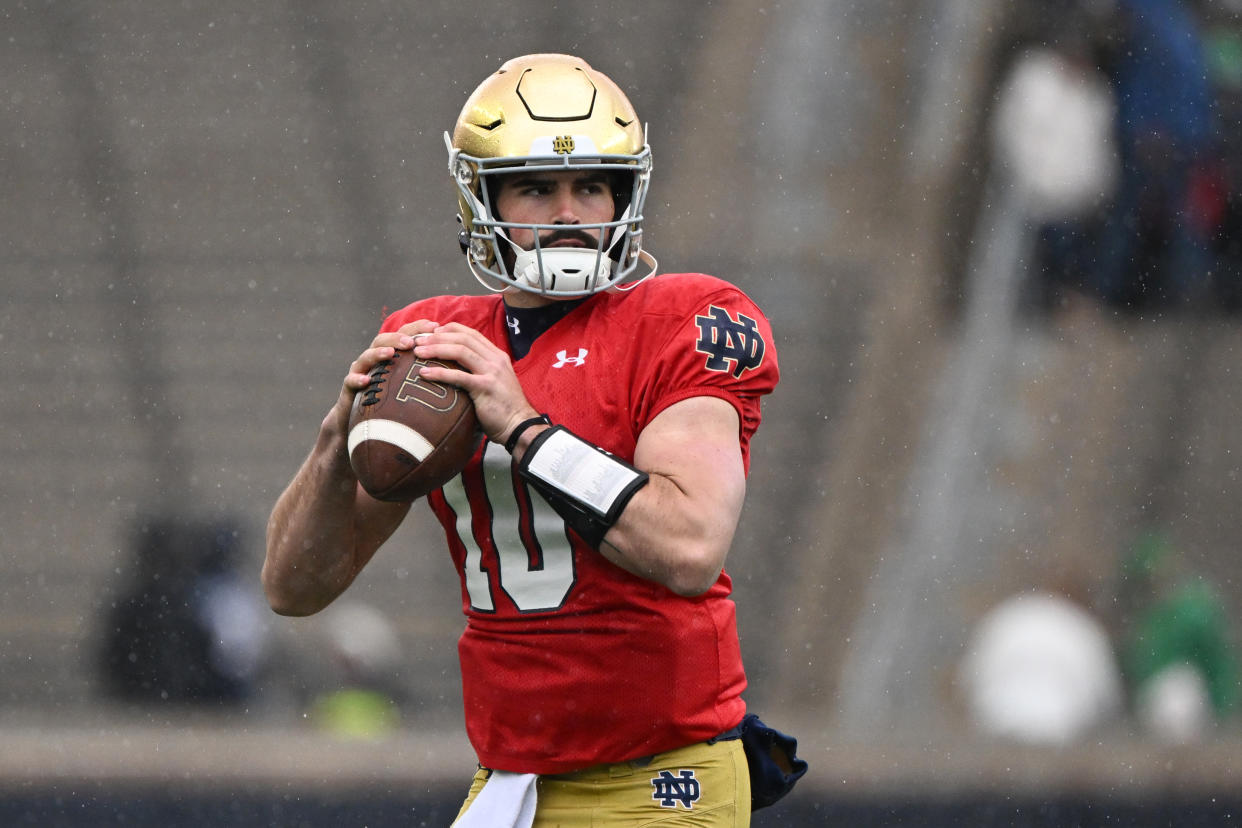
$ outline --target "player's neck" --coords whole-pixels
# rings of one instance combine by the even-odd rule
[[[568,300],[558,301],[550,301],[528,306],[517,306],[506,304],[505,311],[510,347],[514,357],[519,359],[525,356],[533,345],[535,340],[584,301],[586,297],[574,297]]]
[[[530,308],[546,306],[561,300],[555,298],[518,289],[511,289],[504,293],[503,298],[506,305],[513,308]]]

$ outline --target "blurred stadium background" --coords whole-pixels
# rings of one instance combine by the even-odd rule
[[[1134,686],[1113,667],[1138,616],[1128,584],[1135,556],[1154,543],[1216,598],[1225,640],[1235,640],[1242,596],[1237,552],[1242,328],[1231,312],[1152,308],[1130,313],[1073,291],[1034,303],[1036,230],[1018,172],[997,162],[993,110],[1018,48],[1080,24],[1092,3],[986,0],[714,0],[693,3],[391,0],[179,3],[10,0],[1,4],[0,227],[7,299],[0,308],[6,392],[0,446],[0,823],[7,825],[447,825],[474,766],[461,729],[455,661],[460,591],[430,523],[411,521],[336,608],[308,620],[278,619],[256,604],[266,513],[308,449],[345,368],[389,310],[423,295],[473,289],[458,250],[442,137],[472,87],[509,56],[536,51],[574,51],[620,81],[649,125],[656,163],[648,238],[665,271],[704,270],[739,283],[768,311],[778,335],[784,378],[755,444],[747,512],[730,560],[755,710],[796,736],[812,770],[788,801],[756,816],[756,825],[1232,825],[1242,805],[1242,741],[1226,706],[1170,735],[1138,716]],[[1025,719],[1020,692],[1000,705],[1020,725],[988,723],[965,667],[987,612],[1017,595],[1057,595],[1104,635],[1105,658],[1060,649],[1078,628],[1045,618],[1027,657],[1071,661]],[[1225,34],[1240,31],[1238,7],[1205,1],[1195,11]],[[393,703],[398,712],[332,703],[358,687]]]

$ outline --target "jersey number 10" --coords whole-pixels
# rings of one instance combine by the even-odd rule
[[[498,444],[487,442],[481,467],[472,467],[444,486],[443,494],[457,517],[455,531],[466,551],[463,575],[472,610],[484,612],[495,611],[494,590],[500,588],[521,612],[553,611],[562,606],[575,582],[573,555],[564,521],[538,494],[531,491],[513,475],[510,455]],[[486,502],[471,503],[463,480],[467,474],[481,474]],[[485,526],[497,555],[496,559],[485,562],[483,548],[475,534],[478,526]],[[486,510],[479,521],[474,520],[476,509]]]

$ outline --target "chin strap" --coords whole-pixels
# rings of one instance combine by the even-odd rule
[[[508,281],[500,276],[480,267],[472,256],[466,255],[469,270],[479,284],[492,293],[502,293],[511,288],[515,288],[538,295],[546,294],[564,298],[585,297],[599,291],[584,290],[572,293],[560,293],[552,294],[537,287],[531,287],[519,282]],[[646,265],[648,271],[641,276],[609,287],[621,291],[630,289],[654,275],[658,269],[658,260],[644,249],[638,253],[637,259]]]

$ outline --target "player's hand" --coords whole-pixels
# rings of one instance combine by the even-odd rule
[[[527,399],[516,376],[509,355],[477,331],[457,322],[434,327],[431,335],[418,337],[414,352],[417,357],[428,359],[450,359],[459,363],[465,371],[433,366],[424,367],[421,374],[429,380],[459,386],[471,396],[480,425],[491,440],[502,443],[515,425],[538,414]]]
[[[396,351],[413,349],[417,336],[427,334],[438,326],[436,322],[428,320],[417,320],[403,326],[395,332],[379,333],[371,343],[351,364],[343,382],[337,401],[325,419],[324,426],[343,434],[347,431],[349,417],[355,395],[369,385],[371,372],[378,363],[393,357]]]

